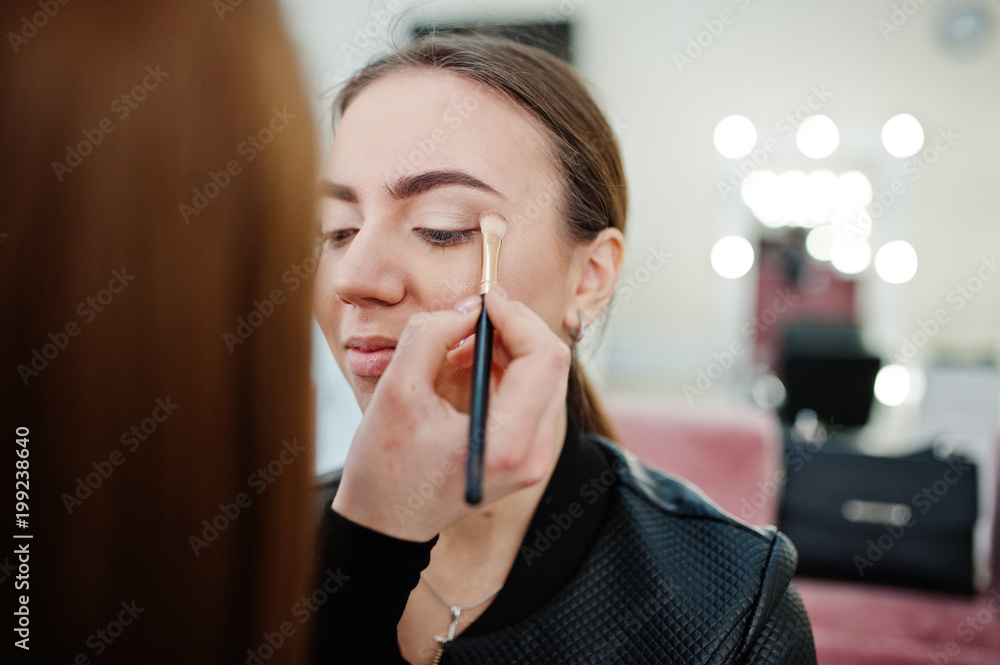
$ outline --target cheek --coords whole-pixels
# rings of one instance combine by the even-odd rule
[[[456,252],[446,260],[437,257],[424,261],[415,262],[410,269],[410,292],[417,298],[420,310],[436,310],[449,309],[460,300],[468,296],[479,292],[481,255],[480,242],[472,241],[462,250],[452,249],[446,251]]]

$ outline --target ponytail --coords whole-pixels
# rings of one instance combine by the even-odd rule
[[[592,432],[614,441],[618,441],[610,421],[606,415],[595,392],[591,386],[577,360],[574,354],[572,361],[569,375],[567,401],[568,407],[576,416],[582,432]]]

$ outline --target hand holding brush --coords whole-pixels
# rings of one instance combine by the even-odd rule
[[[473,505],[482,501],[483,467],[493,345],[493,327],[485,306],[485,295],[496,282],[501,244],[507,229],[507,221],[499,212],[490,211],[482,214],[480,220],[482,239],[482,257],[480,293],[484,303],[476,327],[470,411],[470,430],[466,480],[466,502]]]

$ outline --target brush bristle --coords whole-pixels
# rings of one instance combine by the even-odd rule
[[[507,222],[503,215],[496,211],[487,211],[482,214],[480,218],[480,226],[483,234],[492,234],[497,236],[502,239],[507,231]]]

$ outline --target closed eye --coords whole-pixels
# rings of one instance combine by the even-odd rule
[[[353,235],[357,233],[357,229],[348,228],[331,231],[323,234],[321,238],[321,243],[324,248],[338,248],[345,244]]]
[[[477,229],[470,229],[458,231],[451,231],[435,229],[419,228],[414,231],[432,246],[444,248],[455,246],[466,242],[481,231]]]

